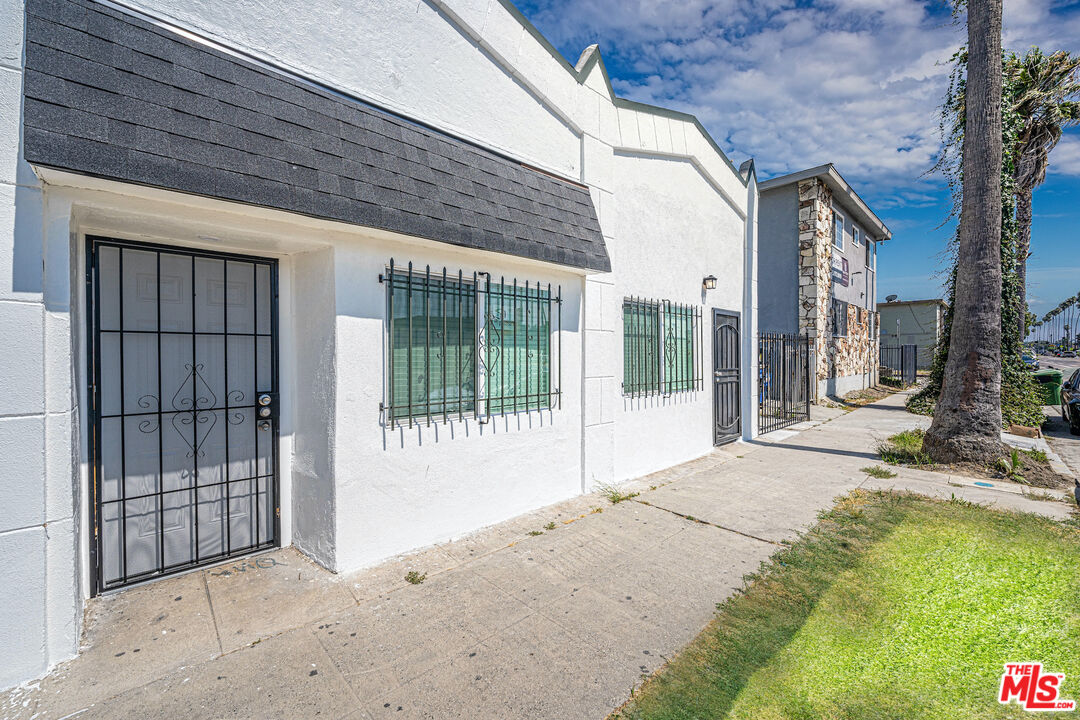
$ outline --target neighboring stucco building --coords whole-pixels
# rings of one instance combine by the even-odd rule
[[[0,518],[0,556],[7,569],[0,626],[0,688],[35,676],[77,651],[84,602],[94,594],[265,548],[291,544],[333,571],[355,570],[581,493],[703,455],[721,442],[755,436],[756,184],[752,162],[737,171],[692,116],[616,98],[595,46],[572,66],[505,0],[211,2],[132,0],[133,11],[88,0],[15,0],[0,7],[0,445],[5,496]]]
[[[896,301],[883,303],[878,306],[880,318],[880,345],[892,346],[912,344],[917,345],[917,370],[927,370],[931,367],[935,350],[944,330],[944,321],[947,305],[942,298],[910,301]]]
[[[877,245],[891,237],[890,231],[830,164],[760,182],[758,276],[769,290],[760,295],[759,331],[808,335],[814,339],[817,396],[840,395],[875,384],[877,377],[877,319],[875,306]]]

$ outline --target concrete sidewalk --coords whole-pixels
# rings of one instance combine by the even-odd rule
[[[889,481],[871,480],[859,468],[878,462],[873,449],[880,438],[928,422],[903,410],[902,393],[856,411],[819,413],[807,429],[734,445],[633,483],[642,495],[614,506],[595,496],[579,498],[353,576],[333,576],[289,548],[97,598],[89,606],[83,653],[38,683],[12,691],[0,700],[0,716],[16,718],[251,718],[602,718],[628,698],[632,688],[692,639],[712,617],[717,604],[742,586],[742,577],[806,527],[841,494],[858,487],[892,487],[1065,517],[1069,506],[1026,496],[1018,486],[975,487],[969,479],[905,469]],[[422,585],[410,585],[403,579],[410,569],[427,575]]]

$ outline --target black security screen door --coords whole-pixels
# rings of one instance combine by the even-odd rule
[[[88,272],[93,491],[95,593],[274,546],[278,538],[277,489],[277,265],[271,260],[93,238],[88,241]]]
[[[714,444],[719,445],[738,439],[741,433],[740,392],[740,346],[739,319],[737,315],[714,310],[713,315],[714,416]]]

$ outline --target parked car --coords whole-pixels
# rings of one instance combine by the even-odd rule
[[[1060,356],[1064,358],[1077,358],[1077,353],[1072,350],[1067,350],[1062,352]]]
[[[1025,354],[1022,359],[1028,369],[1032,371],[1036,371],[1040,369],[1040,364],[1039,360],[1035,357],[1031,355]]]
[[[1074,435],[1080,435],[1080,369],[1077,369],[1061,387],[1061,405],[1062,419],[1069,424],[1070,432]]]

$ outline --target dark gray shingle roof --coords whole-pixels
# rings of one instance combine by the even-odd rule
[[[27,0],[24,90],[24,153],[28,162],[90,175],[258,205],[417,236],[464,247],[488,250],[587,269],[610,271],[610,262],[589,191],[445,134],[195,42],[139,19],[88,0]]]

